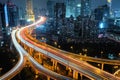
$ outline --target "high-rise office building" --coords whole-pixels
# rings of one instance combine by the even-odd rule
[[[65,4],[63,3],[56,3],[56,5],[54,7],[54,12],[55,16],[57,19],[62,18],[62,19],[65,18],[66,8]]]
[[[54,17],[54,6],[56,2],[54,1],[47,1],[47,3],[48,15],[50,17]]]
[[[66,17],[70,17],[72,15],[74,17],[78,17],[76,16],[80,15],[80,11],[81,5],[80,0],[67,0],[65,1],[66,5]]]
[[[89,16],[91,13],[91,0],[81,0],[81,15],[84,16]]]
[[[56,20],[55,25],[57,26],[54,26],[53,30],[55,30],[54,34],[55,33],[56,34],[58,30],[59,27],[63,25],[61,24],[64,24],[65,15],[66,9],[66,7],[64,3],[56,3],[54,7],[54,12],[55,22]]]
[[[57,3],[65,3],[66,0],[48,0],[47,3],[48,16],[50,17],[54,17],[54,7],[56,4]]]
[[[110,17],[111,17],[113,13],[112,12],[112,0],[107,0],[107,3],[110,9],[109,10]]]
[[[26,20],[29,22],[34,22],[35,20],[33,9],[32,0],[26,0],[26,12],[27,12],[26,16]]]
[[[1,2],[0,4],[0,29],[2,26],[2,21],[1,17],[2,9],[3,8]]]
[[[70,17],[71,15],[75,17],[75,7],[76,3],[75,0],[66,0],[66,17]]]
[[[5,21],[5,27],[14,27],[18,25],[18,7],[10,1],[8,0],[6,4],[5,2],[4,9],[4,16],[3,14]]]
[[[108,5],[107,4],[105,5],[100,6],[94,10],[95,18],[95,20],[102,21],[100,20],[107,19],[108,18],[110,14],[109,13],[109,9],[110,9]]]

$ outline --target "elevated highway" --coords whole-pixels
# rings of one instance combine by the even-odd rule
[[[35,69],[36,73],[41,73],[45,75],[46,75],[48,80],[52,79],[59,80],[70,80],[75,79],[73,80],[78,80],[78,75],[82,76],[82,75],[87,77],[88,79],[93,80],[120,80],[120,78],[117,77],[112,74],[109,73],[95,67],[87,63],[87,61],[99,63],[106,64],[120,65],[119,61],[115,60],[98,59],[98,58],[87,57],[79,55],[77,55],[58,49],[41,42],[39,42],[33,38],[31,36],[31,32],[32,30],[36,25],[44,23],[44,21],[47,19],[44,17],[40,17],[42,18],[38,21],[32,24],[25,27],[23,27],[19,29],[14,30],[12,33],[12,40],[14,44],[14,45],[19,53],[20,54],[20,58],[18,62],[14,68],[9,71],[9,72],[4,75],[0,77],[0,80],[5,80],[10,79],[22,70],[22,69],[29,60],[29,65],[33,67]],[[68,73],[72,73],[72,77],[68,76],[69,75],[64,75],[60,74],[57,72],[56,71],[58,67],[58,64],[64,65]],[[47,68],[43,66],[43,61],[45,60],[41,58],[49,59],[47,58],[49,58],[52,63],[52,66],[51,66],[53,70],[47,69]],[[38,54],[39,58],[35,58],[35,55]],[[82,80],[82,77],[81,78]]]
[[[29,37],[28,39],[29,33],[28,31],[30,30],[27,28],[32,26],[26,26],[28,27],[21,28],[18,32],[17,34],[18,40],[25,49],[32,55],[33,55],[33,52],[36,51],[43,54],[48,57],[52,59],[53,59],[53,63],[56,62],[62,64],[67,67],[71,68],[72,69],[74,73],[78,74],[78,73],[82,73],[82,75],[84,75],[90,78],[91,79],[104,80],[102,79],[111,80],[119,80],[119,78],[114,76],[114,75],[111,74],[97,68],[92,66],[85,62],[81,61],[77,59],[75,59],[72,57],[70,57],[63,52],[65,51],[61,51],[56,49],[52,47],[47,45],[48,44],[42,44],[44,43],[39,44],[32,40],[31,41]],[[77,79],[77,77],[73,76],[74,79]],[[36,25],[31,25],[34,26]],[[76,74],[72,74],[74,75]]]
[[[18,42],[16,40],[14,35],[10,36],[12,37],[13,44],[18,47],[16,47],[16,48],[19,54],[19,58],[17,64],[9,71],[2,76],[1,75],[0,80],[7,80],[12,78],[20,72],[23,68],[25,66],[26,60],[22,53],[22,51],[20,49],[20,45],[18,45]],[[14,33],[14,32],[13,31],[13,33]]]
[[[27,64],[28,64],[28,60],[31,64],[29,64],[29,65],[33,67],[34,69],[35,70],[40,73],[46,75],[48,80],[51,79],[57,80],[55,79],[60,80],[72,80],[72,78],[67,77],[56,73],[52,71],[47,69],[48,68],[45,68],[32,58],[28,53],[29,52],[25,52],[27,51],[23,48],[22,47],[18,42],[16,38],[16,32],[19,30],[17,29],[15,30],[13,30],[11,35],[12,39],[12,41],[19,54],[20,57],[16,65],[9,71],[2,76],[1,75],[0,80],[8,80],[12,78],[18,74],[26,65]]]

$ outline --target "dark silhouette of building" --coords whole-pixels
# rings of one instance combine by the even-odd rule
[[[50,17],[54,17],[54,6],[56,2],[54,1],[47,1],[47,4],[48,14],[49,12],[48,16]]]
[[[110,9],[108,5],[105,4],[105,5],[100,6],[94,10],[95,20],[102,20],[107,18],[111,15],[109,13],[109,9]]]
[[[66,8],[65,4],[63,3],[56,3],[56,5],[54,7],[54,13],[56,18],[63,18],[61,19],[65,18]]]
[[[1,17],[2,7],[3,7],[1,3],[0,4],[0,28],[2,26]]]
[[[5,27],[5,24],[4,15],[5,17],[4,12],[4,8],[3,4],[0,3],[0,22],[1,20],[0,25],[1,23],[0,27],[3,28]]]
[[[56,3],[54,7],[54,17],[56,22],[55,23],[56,26],[54,28],[56,34],[57,32],[59,27],[63,25],[61,24],[64,24],[65,16],[66,11],[66,7],[64,3]]]

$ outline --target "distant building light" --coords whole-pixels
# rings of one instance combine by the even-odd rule
[[[27,18],[27,22],[30,22],[32,20],[28,19]]]
[[[107,17],[109,15],[106,13],[103,15]]]
[[[77,4],[77,7],[81,7],[81,4]]]
[[[111,0],[107,0],[108,3],[111,3],[113,1]]]
[[[43,25],[38,25],[37,24],[36,29],[42,29],[46,27]]]
[[[8,16],[7,4],[5,4],[4,9],[5,15],[5,19],[6,27],[9,25]]]
[[[102,21],[99,25],[99,28],[102,29],[104,28],[104,23]]]
[[[98,37],[98,38],[102,38],[103,36],[103,34],[99,34]]]

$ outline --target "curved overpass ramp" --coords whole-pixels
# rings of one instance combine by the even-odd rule
[[[19,46],[18,43],[15,38],[14,33],[15,35],[15,30],[12,34],[12,39],[14,46],[18,46],[16,48],[19,53],[19,59],[16,65],[9,71],[2,76],[1,75],[0,80],[7,80],[12,78],[20,72],[23,68],[25,64],[26,60],[23,55],[21,50],[18,48],[20,48],[20,44]]]

